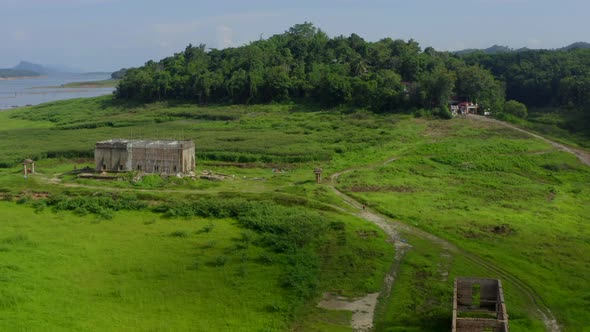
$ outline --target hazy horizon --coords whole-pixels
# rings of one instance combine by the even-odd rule
[[[130,0],[0,0],[3,16],[0,27],[4,32],[0,37],[0,68],[11,68],[22,60],[45,65],[63,65],[81,71],[113,71],[123,67],[139,66],[151,59],[157,60],[182,50],[190,43],[196,45],[203,43],[212,48],[234,47],[279,33],[298,23],[311,22],[331,36],[357,34],[369,41],[375,41],[387,37],[406,40],[413,38],[423,47],[431,46],[438,50],[459,50],[469,48],[486,48],[496,44],[517,49],[522,47],[550,49],[562,47],[578,41],[588,41],[586,34],[590,26],[585,17],[590,10],[590,3],[580,0],[565,0],[559,3],[548,0],[457,0],[438,2],[433,0],[395,1],[326,0],[322,1],[301,0],[295,3],[283,1],[257,0],[242,2],[236,0],[195,2],[183,0],[165,2]]]

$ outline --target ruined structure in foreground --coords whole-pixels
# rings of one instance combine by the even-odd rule
[[[138,140],[113,139],[105,141],[97,142],[95,148],[95,160],[96,170],[100,172],[135,171],[150,173],[169,174],[188,173],[195,170],[195,144],[190,140]]]
[[[496,332],[509,332],[508,317],[504,301],[503,290],[501,281],[497,279],[477,278],[456,278],[454,284],[453,320],[452,325],[452,332],[481,332],[485,331]]]

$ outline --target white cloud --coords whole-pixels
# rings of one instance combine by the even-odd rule
[[[165,43],[171,47],[173,51],[177,51],[190,43],[195,45],[204,43],[211,47],[218,48],[224,48],[233,46],[237,46],[248,41],[245,36],[240,33],[245,25],[250,26],[275,17],[278,14],[267,12],[245,12],[247,13],[233,14],[206,18],[198,20],[185,21],[181,22],[166,22],[153,24],[150,30],[152,42],[159,46]]]
[[[541,47],[542,43],[539,39],[535,38],[529,38],[527,41],[527,47],[530,48],[536,49]]]
[[[233,30],[230,28],[226,26],[219,26],[216,28],[217,42],[220,48],[224,48],[228,47],[233,46]]]
[[[20,29],[12,32],[12,39],[15,41],[24,41],[28,40],[30,36],[28,32],[24,30],[20,30]]]

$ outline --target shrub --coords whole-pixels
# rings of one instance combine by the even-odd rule
[[[452,119],[453,117],[452,113],[451,112],[447,106],[442,106],[435,110],[434,114],[439,117],[443,119]]]
[[[220,255],[222,256],[217,256],[215,259],[210,262],[209,261],[209,265],[216,267],[220,267],[225,265],[227,262],[228,258],[226,256]]]
[[[413,112],[414,117],[418,118],[431,116],[432,115],[431,112],[424,109],[419,109]]]
[[[188,237],[188,233],[184,231],[180,230],[178,230],[171,233],[170,236],[175,237]]]
[[[525,105],[517,101],[513,100],[510,100],[505,102],[503,112],[509,114],[510,114],[523,119],[527,119],[528,113],[527,109]]]

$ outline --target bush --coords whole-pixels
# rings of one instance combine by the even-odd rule
[[[527,109],[525,105],[517,101],[513,100],[508,100],[510,101],[505,102],[503,112],[509,114],[510,114],[523,119],[527,119],[528,113]]]
[[[432,115],[431,112],[424,109],[419,109],[413,112],[414,117],[418,118],[431,116]]]
[[[453,117],[452,113],[451,112],[447,106],[443,106],[436,109],[435,108],[434,115],[435,115],[443,119],[452,119]]]
[[[76,214],[81,216],[89,214],[94,214],[103,219],[112,219],[114,211],[127,210],[139,210],[147,208],[147,203],[138,200],[135,195],[110,193],[102,193],[91,196],[84,196],[68,197],[64,195],[55,195],[44,201],[45,204],[52,207],[54,211],[72,211]]]

